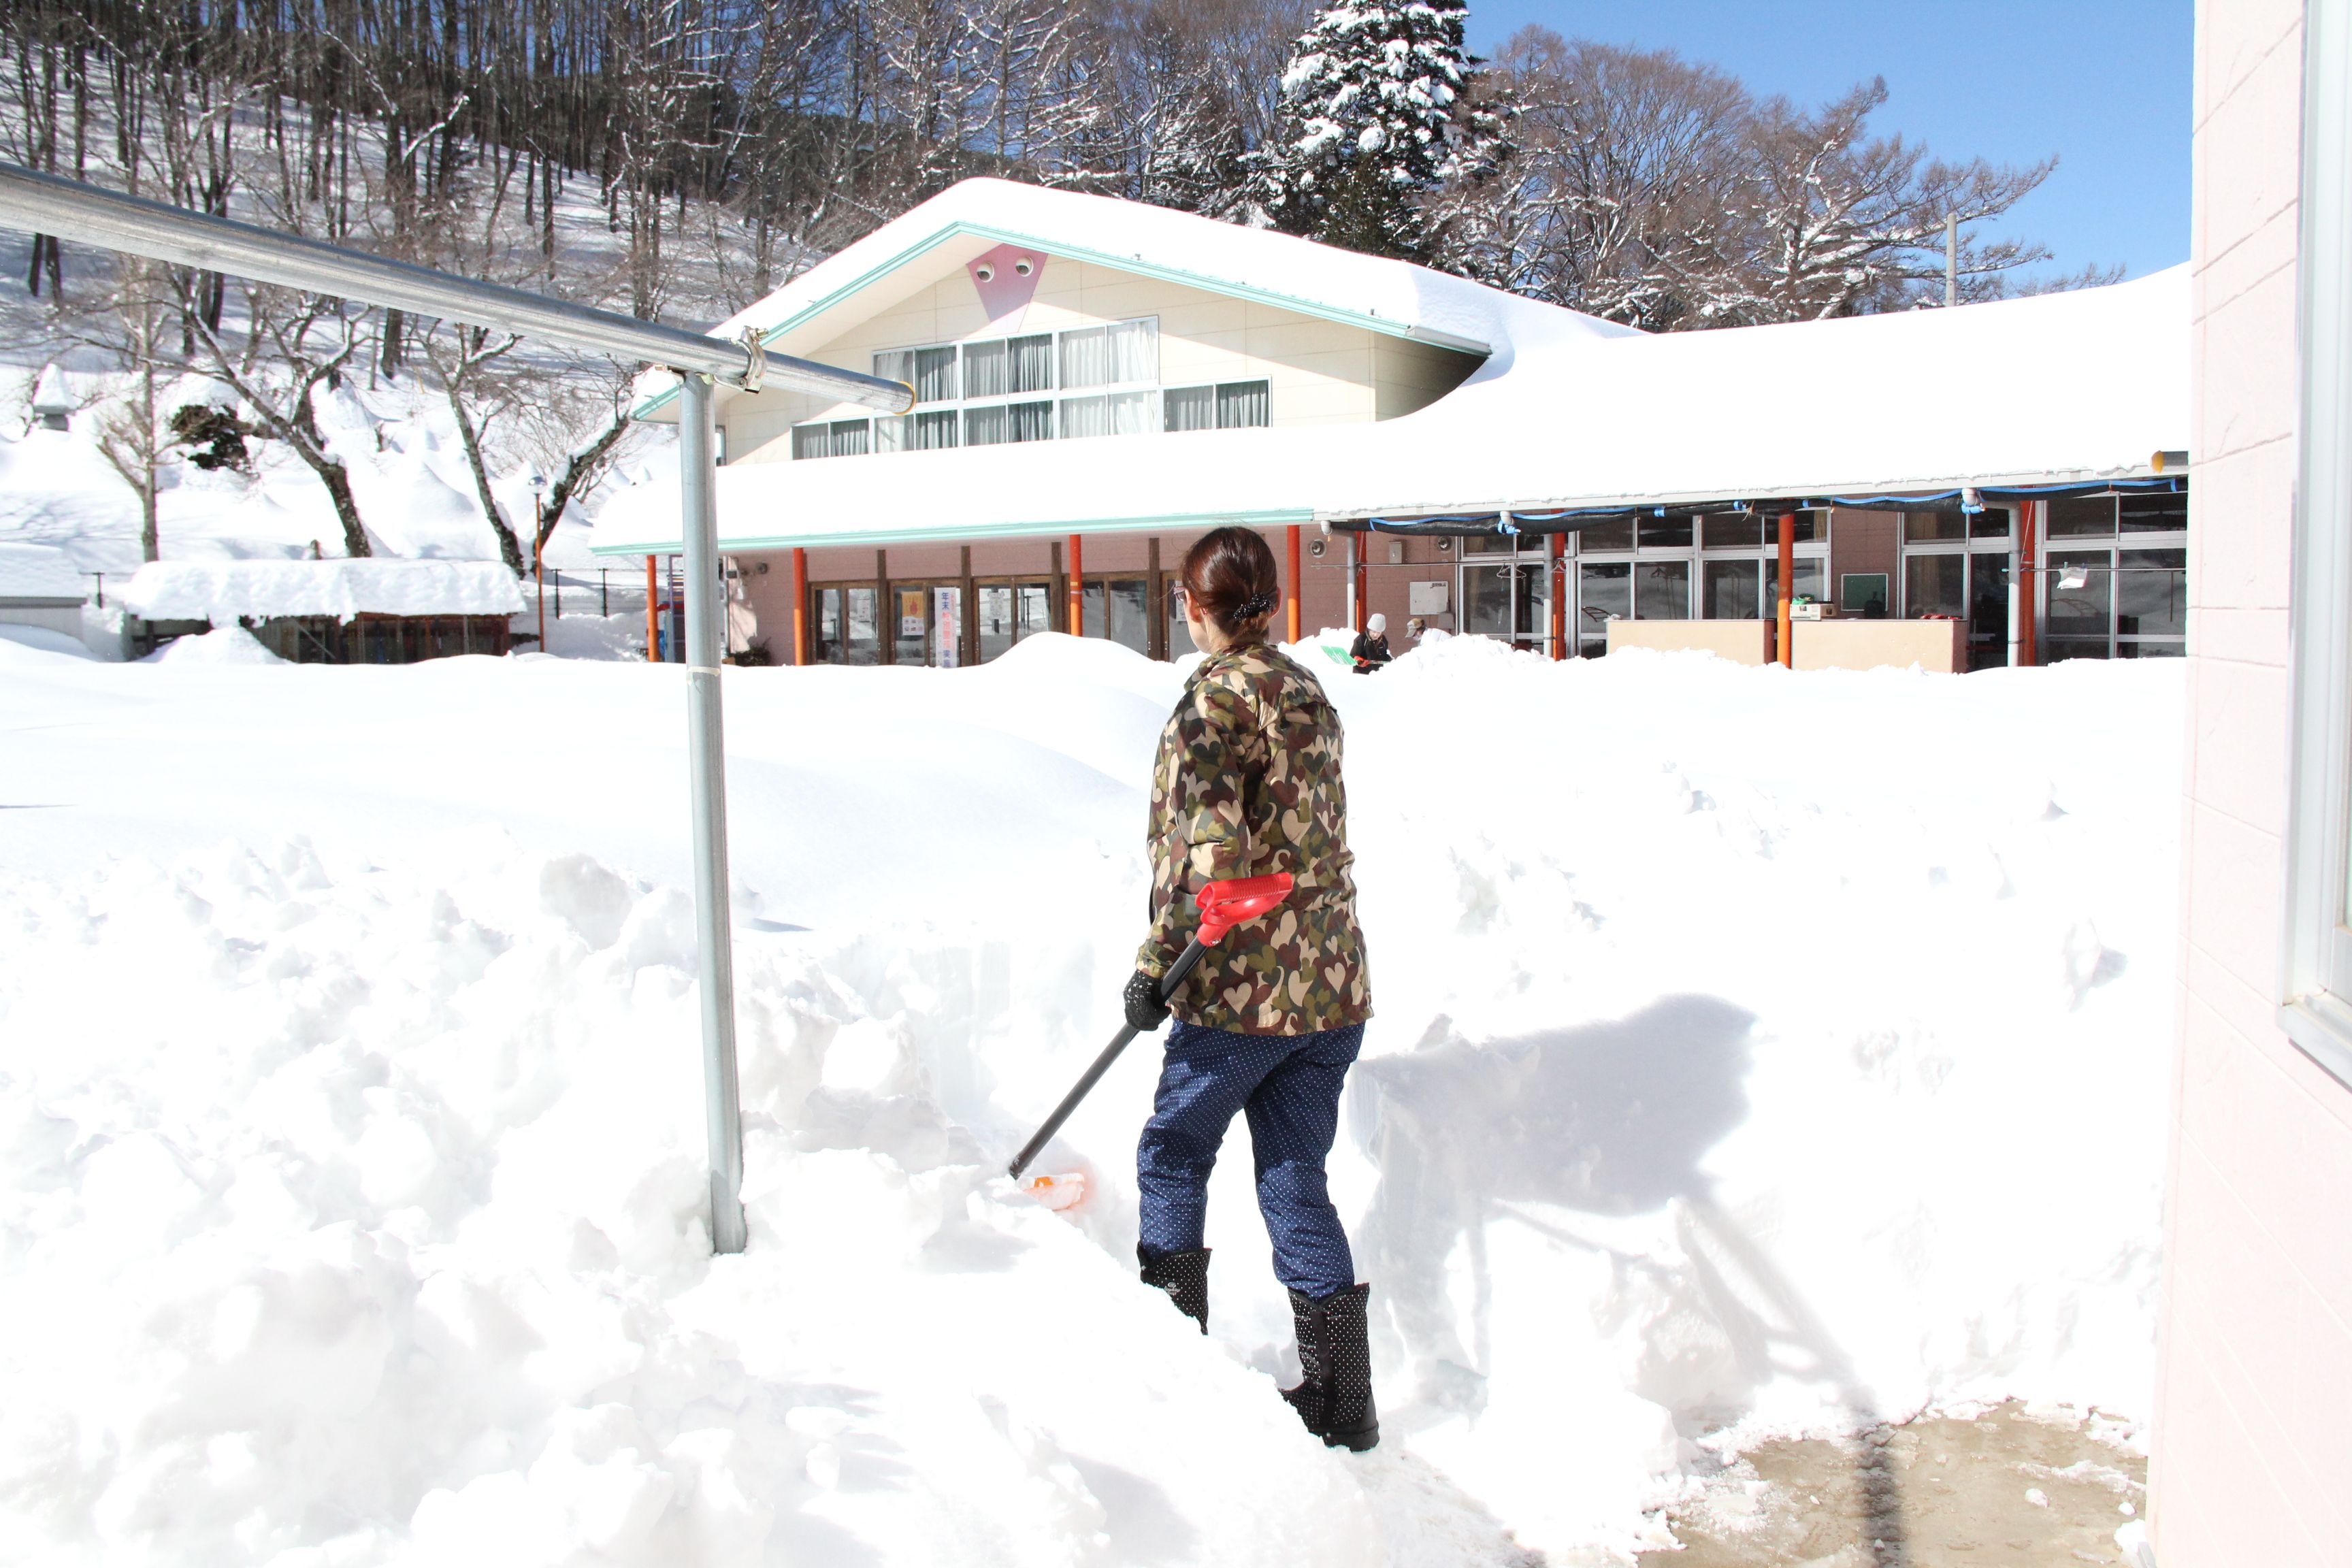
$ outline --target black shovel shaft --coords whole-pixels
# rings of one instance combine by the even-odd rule
[[[1139,1033],[1132,1025],[1124,1026],[1085,1072],[1008,1166],[1008,1174],[1017,1180]],[[1173,995],[1207,950],[1195,937],[1162,977],[1159,990],[1163,1003]]]

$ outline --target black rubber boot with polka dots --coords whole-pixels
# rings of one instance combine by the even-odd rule
[[[1201,1248],[1175,1254],[1153,1254],[1139,1245],[1138,1251],[1143,1282],[1166,1291],[1183,1313],[1199,1322],[1202,1333],[1207,1333],[1208,1302],[1207,1271],[1212,1249]]]
[[[1370,1384],[1367,1323],[1368,1285],[1359,1284],[1318,1300],[1290,1290],[1303,1376],[1300,1386],[1282,1392],[1308,1428],[1328,1445],[1360,1452],[1373,1448],[1379,1440],[1377,1414]]]

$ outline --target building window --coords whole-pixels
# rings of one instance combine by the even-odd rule
[[[967,447],[1050,439],[1054,434],[1053,420],[1054,406],[1050,402],[1039,401],[966,408],[964,415],[963,440]]]
[[[1579,656],[1591,658],[1605,651],[1607,623],[1612,619],[1769,619],[1778,616],[1778,515],[1748,511],[1674,515],[1635,515],[1589,525],[1572,535],[1577,561],[1573,580],[1576,595],[1570,617]],[[1827,598],[1829,521],[1822,511],[1795,512],[1792,529],[1796,550],[1791,592],[1815,601]]]
[[[2168,490],[2057,499],[2049,503],[2042,560],[2042,662],[2076,658],[2180,658],[2187,650],[2187,495]]]
[[[2009,663],[2010,588],[2017,567],[2012,510],[1990,506],[1975,511],[1948,508],[1902,512],[1901,613],[1907,618],[1951,618],[1968,623],[1967,668],[1974,670]]]
[[[822,421],[794,426],[792,433],[793,458],[797,459],[866,454],[869,450],[871,420],[858,419],[829,422]]]
[[[1170,389],[1164,395],[1164,429],[1173,433],[1217,428],[1262,427],[1270,424],[1270,388],[1267,381],[1261,380]]]
[[[2299,310],[2301,381],[2289,658],[2294,686],[2287,840],[2286,949],[2279,1024],[2305,1055],[2352,1086],[2352,4],[2316,0],[2305,14]]]
[[[876,351],[872,357],[873,374],[913,386],[919,407],[909,415],[864,421],[814,421],[793,429],[794,458],[941,449],[952,447],[1151,432],[1162,429],[1156,318],[1140,318],[1088,327],[961,343]],[[1205,395],[1207,428],[1223,414],[1236,423],[1265,424],[1266,384],[1259,381],[1197,390]],[[1057,392],[1080,392],[1076,397],[1029,396]]]

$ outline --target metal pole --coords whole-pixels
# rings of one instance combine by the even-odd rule
[[[1782,513],[1778,521],[1778,565],[1777,661],[1786,668],[1793,665],[1792,624],[1794,545],[1794,513]]]
[[[659,662],[661,658],[660,639],[660,595],[656,555],[649,554],[646,556],[646,631],[648,641],[646,658],[648,662]]]
[[[1294,645],[1301,641],[1301,526],[1295,523],[1287,526],[1286,543],[1287,576],[1286,640]]]
[[[1947,213],[1947,268],[1945,305],[1948,308],[1958,305],[1957,217],[1955,214]]]
[[[771,357],[753,343],[723,339],[572,303],[193,211],[0,163],[0,226],[57,237],[211,271],[526,335],[578,351],[713,374],[734,384],[779,386],[898,414],[912,406],[913,394],[906,384],[782,355]]]
[[[724,610],[719,600],[712,382],[703,374],[682,374],[679,454],[686,570],[688,729],[695,889],[713,1247],[718,1253],[740,1252],[746,1245],[746,1224],[740,1199],[742,1149],[735,1032],[720,680]]]

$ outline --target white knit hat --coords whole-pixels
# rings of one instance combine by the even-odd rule
[[[1374,635],[1384,634],[1387,625],[1384,615],[1377,612],[1370,616],[1367,622],[1368,630]]]

